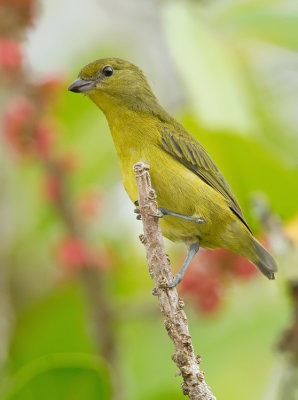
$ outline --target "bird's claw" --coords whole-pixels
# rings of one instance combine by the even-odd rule
[[[140,212],[141,211],[137,208],[138,209],[134,209],[134,213],[137,214],[136,218],[137,220],[141,220],[142,218]]]
[[[170,289],[176,287],[182,280],[183,275],[182,275],[179,273],[177,273],[174,277],[171,283],[165,284],[160,285],[160,288],[165,289]]]
[[[176,285],[174,282],[174,280],[172,283],[165,285],[160,285],[159,287],[163,289],[170,289],[175,287]]]
[[[161,289],[171,289],[177,286],[177,284],[182,280],[180,279],[176,279],[176,277],[174,277],[173,281],[171,283],[167,284],[162,284],[157,288]],[[154,288],[152,291],[152,295],[157,296],[158,294],[158,289]]]
[[[161,210],[158,210],[156,214],[148,214],[152,217],[160,218],[164,217],[164,212],[163,214]]]
[[[156,214],[148,214],[152,217],[161,218],[165,215],[161,212],[163,211],[158,210]],[[136,208],[135,210],[134,208],[134,213],[139,215],[136,216],[137,221],[138,220],[142,220],[141,219],[140,209]]]

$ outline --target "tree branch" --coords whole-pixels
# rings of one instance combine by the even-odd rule
[[[187,395],[192,400],[217,400],[204,380],[204,374],[199,368],[200,356],[195,356],[188,327],[187,317],[183,310],[184,306],[184,302],[178,295],[176,288],[166,289],[161,289],[159,285],[164,285],[171,282],[173,278],[170,265],[170,261],[165,251],[161,230],[158,222],[158,218],[154,217],[158,210],[155,191],[151,187],[149,171],[149,166],[141,162],[134,165],[134,169],[139,195],[139,206],[143,224],[144,235],[140,235],[141,242],[145,245],[147,262],[150,275],[154,282],[157,292],[161,313],[164,320],[164,324],[170,338],[174,345],[175,353],[171,357],[178,367],[183,378],[182,387],[183,394]]]

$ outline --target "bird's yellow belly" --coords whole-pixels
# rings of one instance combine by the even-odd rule
[[[131,200],[135,202],[138,198],[135,176],[133,170],[133,165],[137,162],[142,161],[150,164],[150,174],[153,188],[155,189],[157,196],[157,201],[159,206],[188,216],[199,217],[203,217],[207,223],[201,224],[185,220],[178,217],[170,216],[163,217],[160,221],[161,228],[164,236],[173,241],[182,241],[190,244],[199,240],[202,246],[211,248],[224,247],[222,241],[222,237],[227,235],[228,225],[232,223],[233,215],[228,206],[224,198],[192,172],[178,162],[165,152],[148,150],[144,145],[144,150],[137,152],[130,152],[129,156],[121,157],[121,168],[123,183],[126,190]],[[148,155],[155,154],[154,160]]]

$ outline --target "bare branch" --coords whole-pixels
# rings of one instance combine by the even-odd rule
[[[160,285],[164,285],[170,283],[173,278],[170,265],[170,261],[165,251],[161,230],[157,218],[153,216],[157,213],[158,209],[155,192],[151,187],[149,171],[149,166],[141,162],[134,165],[134,169],[139,195],[139,206],[143,224],[144,235],[139,236],[141,241],[145,246],[148,268],[151,276],[157,289],[158,298],[162,316],[164,320],[164,324],[170,338],[174,345],[175,353],[171,357],[180,370],[183,379],[182,386],[182,392],[192,400],[217,400],[204,380],[204,373],[199,368],[200,356],[195,356],[188,327],[187,317],[183,310],[184,306],[184,302],[178,295],[176,288],[166,289],[159,288]]]

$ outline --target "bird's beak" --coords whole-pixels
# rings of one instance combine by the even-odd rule
[[[77,93],[81,93],[95,88],[96,84],[96,81],[92,80],[84,80],[80,78],[79,78],[72,82],[71,84],[68,88],[68,90]]]

